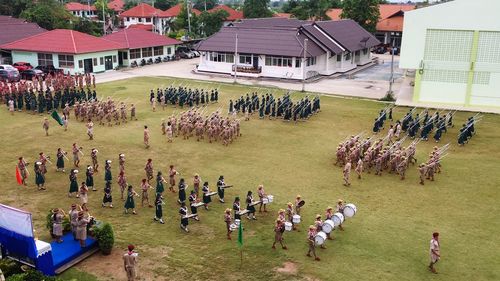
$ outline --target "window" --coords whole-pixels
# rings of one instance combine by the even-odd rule
[[[239,63],[242,64],[252,64],[252,55],[240,55],[239,58]]]
[[[117,56],[115,55],[113,55],[113,63],[116,63],[117,61]]]
[[[100,57],[100,65],[103,65],[104,63],[104,57]]]
[[[96,66],[98,65],[98,61],[97,58],[93,58],[93,65]]]
[[[368,53],[368,49],[366,48],[364,49],[363,50],[363,55],[366,55]]]
[[[148,48],[142,48],[142,57],[151,57],[152,55],[152,48],[150,47]]]
[[[134,59],[141,58],[141,50],[139,49],[131,49],[130,52],[130,59]]]
[[[59,67],[63,67],[72,68],[74,67],[74,59],[73,55],[58,55],[59,63]]]
[[[81,60],[79,60],[78,63],[79,68],[83,68],[83,61]]]
[[[149,23],[151,22],[151,18],[146,18],[146,22]]]
[[[127,17],[127,21],[130,21],[130,17]]]
[[[234,63],[234,55],[229,53],[223,53],[213,52],[209,52],[211,53],[207,53],[208,59],[209,61],[220,62],[230,63]]]
[[[296,57],[295,66],[296,68],[300,68],[301,66],[301,59],[297,58]]]
[[[341,62],[342,58],[342,56],[341,55],[337,55],[336,58],[337,62]]]
[[[167,54],[170,55],[171,53],[172,52],[170,47],[168,47],[167,50]]]
[[[53,61],[52,54],[50,54],[38,53],[38,65],[46,66],[47,65],[53,65]]]
[[[293,58],[289,57],[280,57],[266,56],[265,63],[266,66],[270,66],[287,67],[293,67]],[[297,59],[296,64],[297,62],[300,59]],[[296,67],[300,67],[300,65]]]
[[[154,47],[154,55],[157,56],[162,56],[164,52],[163,50],[163,46],[159,46],[161,47]]]
[[[307,61],[306,66],[308,66],[315,65],[316,63],[316,57],[311,57],[307,58]]]
[[[128,54],[129,53],[125,52],[120,53],[122,54],[122,58],[125,60],[129,59],[128,58]]]
[[[351,53],[346,53],[344,56],[344,60],[346,61],[350,61],[351,59]]]

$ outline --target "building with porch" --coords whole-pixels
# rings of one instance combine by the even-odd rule
[[[467,107],[500,107],[500,21],[497,14],[500,9],[500,1],[490,0],[471,1],[467,0],[457,0],[410,11],[405,14],[402,47],[399,68],[415,70],[415,76],[413,96],[413,102],[427,104],[431,103],[449,105],[457,105]],[[454,15],[445,17],[442,15]]]
[[[282,18],[267,18],[265,19],[245,19],[228,27],[224,27],[217,33],[199,43],[196,49],[203,53],[196,71],[219,73],[234,75],[236,71],[237,76],[256,77],[267,77],[296,80],[307,79],[318,76],[325,76],[350,71],[360,65],[365,65],[371,62],[370,48],[380,43],[375,37],[351,20],[313,22]]]
[[[118,62],[119,66],[130,66],[133,61],[137,62],[138,65],[142,59],[146,60],[158,58],[171,57],[175,55],[175,46],[182,43],[177,40],[161,35],[144,30],[131,28],[133,29],[126,29],[107,35],[101,38],[120,44],[120,49],[118,52]]]
[[[77,2],[69,2],[65,4],[65,8],[76,17],[92,19],[97,19],[96,7],[93,5],[82,4]]]
[[[60,29],[55,29],[9,43],[1,45],[0,48],[11,51],[13,61],[16,62],[20,61],[29,63],[35,67],[39,65],[52,65],[56,68],[61,68],[66,73],[72,74],[79,73],[93,73],[102,72],[115,69],[118,65],[118,51],[122,46],[117,43],[72,30]]]
[[[416,6],[413,4],[379,4],[379,10],[380,16],[376,26],[376,30],[375,34],[376,38],[384,44],[394,44],[398,49],[401,45],[401,41],[403,28],[404,16],[405,12],[410,11],[416,9]],[[326,15],[332,20],[341,20],[340,16],[342,12],[342,9],[331,9],[326,12]]]

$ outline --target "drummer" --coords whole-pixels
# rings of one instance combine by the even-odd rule
[[[321,216],[322,215],[318,214],[317,213],[315,223],[317,233],[318,232],[322,231],[323,223],[322,218],[321,220]],[[323,242],[323,244],[319,247],[326,250],[326,247]]]
[[[240,212],[241,208],[240,203],[240,199],[239,197],[235,197],[235,199],[233,203],[234,217],[235,220],[241,220]]]
[[[210,191],[209,187],[208,182],[204,182],[202,189],[203,197],[203,201],[205,210],[208,210],[208,205],[211,201],[211,197],[208,195],[210,192]]]
[[[253,200],[252,191],[248,191],[246,200],[248,213],[247,214],[247,219],[251,219],[256,220],[255,214],[256,210],[255,211],[255,206],[251,205],[253,202]]]
[[[286,213],[287,221],[290,221],[288,222],[292,223],[292,229],[295,230],[296,230],[296,227],[294,223],[293,224],[293,219],[294,211],[293,204],[290,202],[288,202],[287,205]]]
[[[184,202],[182,202],[179,210],[180,220],[180,226],[185,232],[189,232],[188,228],[187,227],[189,223],[188,220],[187,216],[188,214],[188,210]]]
[[[199,202],[198,201],[196,194],[197,193],[193,190],[191,190],[190,194],[188,198],[188,199],[190,203],[191,213],[193,214],[197,214],[197,207],[193,205]],[[199,217],[197,216],[195,216],[194,219],[198,221],[199,221]]]
[[[224,203],[224,195],[225,191],[224,188],[225,184],[224,180],[224,176],[221,175],[217,183],[217,189],[220,203]]]
[[[275,239],[272,246],[272,249],[276,249],[275,245],[278,241],[281,244],[282,248],[282,249],[286,250],[288,249],[284,242],[283,234],[285,230],[285,226],[283,221],[278,219],[277,218],[276,223],[274,229],[275,235]]]
[[[278,212],[278,218],[276,218],[282,221],[285,221],[285,211],[284,209],[280,209]]]
[[[162,218],[163,217],[163,213],[162,208],[163,204],[164,204],[160,194],[157,194],[156,196],[155,203],[156,209],[155,214],[154,221],[158,221],[162,224],[164,224],[164,222]]]
[[[300,215],[301,204],[299,204],[299,203],[304,200],[301,199],[301,195],[297,195],[296,197],[295,204],[295,213],[298,215]]]
[[[344,203],[344,201],[342,199],[338,199],[338,202],[336,208],[336,212],[342,213],[343,215],[344,206],[345,208]],[[342,224],[340,224],[339,227],[339,228],[342,232],[344,230]]]
[[[320,261],[320,259],[321,258],[317,257],[315,250],[315,240],[316,232],[317,234],[316,228],[314,225],[310,225],[309,228],[309,230],[307,234],[307,239],[309,247],[308,254],[307,252],[306,256],[311,257],[311,253],[313,254],[316,261]]]
[[[231,240],[231,235],[232,231],[230,227],[231,223],[232,223],[231,214],[231,210],[230,208],[226,208],[224,215],[224,220],[226,224],[227,232],[227,239],[230,240]]]
[[[334,214],[333,212],[333,208],[329,206],[326,210],[326,212],[325,216],[326,220],[332,220]],[[329,233],[327,233],[327,238],[328,240],[332,240],[335,239],[331,237],[331,232]]]
[[[260,202],[259,209],[259,213],[262,212],[262,207],[264,207],[264,212],[267,212],[266,207],[266,205],[263,201],[266,196],[262,183],[258,188],[258,194],[261,204]]]

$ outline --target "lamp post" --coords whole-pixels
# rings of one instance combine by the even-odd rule
[[[302,76],[303,74],[302,83],[302,92],[305,92],[305,88],[306,72],[306,62],[307,46],[308,40],[306,37],[304,40],[303,56],[302,63]]]
[[[234,82],[236,85],[237,81],[237,67],[238,51],[238,29],[236,29],[235,44],[234,62]]]
[[[394,43],[395,45],[394,38],[392,42],[391,53],[391,71],[389,85],[389,91],[387,92],[388,96],[392,96],[393,92],[392,90],[394,77],[394,56],[395,50]]]

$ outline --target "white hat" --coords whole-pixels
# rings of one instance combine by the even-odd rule
[[[121,157],[125,157],[125,154],[121,153],[123,154],[118,155]]]
[[[41,165],[42,163],[38,161],[39,162],[34,163],[37,165]]]
[[[74,173],[78,173],[79,171],[75,169],[74,172]]]
[[[108,164],[112,162],[111,160],[106,160],[106,164],[107,162]]]

